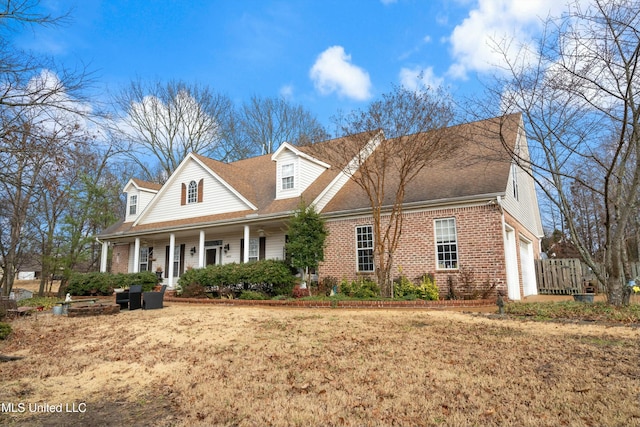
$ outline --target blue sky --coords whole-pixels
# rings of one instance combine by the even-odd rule
[[[94,95],[96,100],[105,97],[108,90],[114,91],[134,79],[167,81],[173,79],[209,85],[213,90],[227,95],[239,105],[253,95],[268,97],[283,95],[293,102],[305,106],[326,125],[337,111],[365,107],[370,100],[391,89],[393,84],[414,85],[419,71],[423,72],[425,84],[446,86],[456,96],[479,90],[476,77],[488,76],[499,59],[492,55],[488,40],[508,37],[526,45],[541,29],[540,18],[561,11],[561,2],[554,0],[264,0],[154,0],[41,0],[43,9],[54,14],[70,7],[72,22],[62,27],[26,30],[16,40],[21,47],[46,54],[68,67],[84,63],[95,73]]]

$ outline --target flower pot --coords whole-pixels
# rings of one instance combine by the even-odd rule
[[[575,301],[587,303],[593,303],[594,301],[594,294],[575,294],[573,295],[574,301]]]

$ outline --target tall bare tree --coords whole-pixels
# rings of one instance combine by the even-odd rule
[[[371,209],[374,239],[374,262],[377,280],[384,296],[393,296],[393,286],[391,276],[394,256],[402,234],[404,198],[407,187],[424,168],[445,156],[452,155],[456,145],[446,129],[453,119],[453,110],[451,100],[445,92],[439,89],[422,88],[418,91],[412,91],[402,87],[396,87],[390,92],[382,95],[380,99],[373,101],[365,110],[358,110],[336,120],[337,124],[350,143],[327,146],[325,155],[332,164],[342,165],[352,181],[366,193]]]
[[[229,111],[234,110],[229,97],[215,93],[205,86],[177,81],[145,83],[140,81],[133,81],[130,85],[115,96],[114,101],[119,109],[118,118],[114,128],[121,138],[131,143],[128,155],[141,169],[146,179],[155,179],[158,174],[156,169],[157,165],[166,180],[190,151],[207,156],[213,156],[225,135]]]
[[[503,111],[521,111],[525,119],[527,133],[531,148],[531,160],[524,159],[513,151],[512,156],[528,170],[530,165],[539,186],[556,205],[566,223],[572,240],[583,258],[607,290],[608,301],[615,305],[623,304],[627,290],[625,283],[630,278],[625,247],[625,240],[628,226],[637,216],[637,204],[640,176],[640,9],[636,0],[594,0],[584,8],[581,1],[572,2],[569,12],[558,18],[552,17],[546,20],[545,30],[535,50],[522,49],[520,56],[514,59],[508,55],[509,43],[496,43],[496,49],[503,54],[506,65],[504,74],[497,74],[495,84],[489,85],[494,102],[483,101],[483,105],[500,105]],[[582,210],[571,196],[572,189],[592,195],[594,204],[603,208],[601,220],[603,264],[599,264],[591,249],[591,243],[581,231]],[[575,165],[590,170],[590,174],[579,173]]]
[[[239,119],[246,143],[253,155],[268,154],[274,152],[282,142],[288,142],[295,145],[305,145],[329,139],[329,135],[313,114],[300,105],[293,104],[281,97],[273,98],[264,98],[253,96],[250,101],[244,104],[241,110]]]

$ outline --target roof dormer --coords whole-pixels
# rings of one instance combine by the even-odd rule
[[[309,185],[311,185],[325,170],[330,168],[330,165],[304,153],[294,146],[284,141],[272,156],[272,160],[276,162],[276,199],[283,199],[295,197],[299,197]]]
[[[161,187],[161,184],[152,183],[136,179],[131,179],[125,186],[123,190],[127,197],[126,204],[125,222],[130,222],[135,221],[154,196],[155,196]]]

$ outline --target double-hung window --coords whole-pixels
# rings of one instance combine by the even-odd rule
[[[356,238],[357,272],[374,272],[373,241],[373,231],[371,225],[365,225],[356,227]]]
[[[249,241],[249,251],[248,260],[249,262],[258,261],[259,257],[259,239],[257,238],[250,238]]]
[[[437,269],[458,269],[458,259],[457,236],[455,218],[447,218],[445,219],[435,219],[435,226],[436,247],[437,257]]]
[[[176,247],[178,248],[174,248],[173,270],[173,277],[179,277],[180,262],[181,256],[180,258],[181,253],[180,246]]]
[[[137,195],[131,195],[129,198],[129,214],[131,215],[135,215],[137,211]]]
[[[146,247],[140,247],[139,260],[139,270],[137,270],[141,272],[144,271],[149,271],[150,269],[150,258],[152,255],[150,248]]]
[[[289,163],[282,165],[281,170],[282,190],[294,189],[294,163]]]

